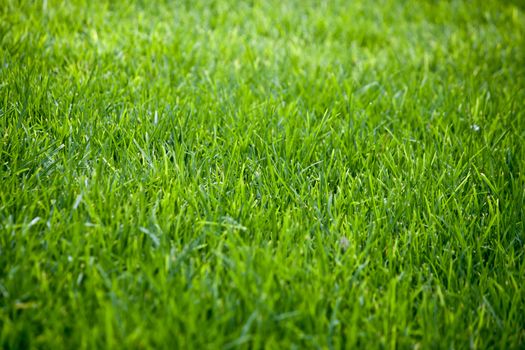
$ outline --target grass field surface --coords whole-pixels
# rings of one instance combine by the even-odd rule
[[[94,349],[237,349],[342,349],[525,349],[525,4],[521,1],[364,1],[267,0],[263,1],[30,1],[0,0],[0,349]]]

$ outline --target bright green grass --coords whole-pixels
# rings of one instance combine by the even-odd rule
[[[119,348],[417,348],[525,348],[525,5],[517,1],[335,1],[273,0],[253,2],[211,1],[26,1],[0,0],[0,349]]]

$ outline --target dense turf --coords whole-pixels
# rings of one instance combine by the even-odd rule
[[[525,8],[521,1],[335,1],[273,0],[249,2],[213,1],[28,1],[0,0],[0,348],[281,348],[525,348],[525,174]]]

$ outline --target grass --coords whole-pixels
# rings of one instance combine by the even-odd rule
[[[525,347],[525,140],[525,5],[520,1],[295,1],[53,1],[0,0],[0,348],[96,349],[103,348],[312,348],[517,349]]]

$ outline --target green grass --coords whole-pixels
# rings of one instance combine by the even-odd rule
[[[246,1],[30,1],[0,0],[0,348],[94,349],[113,348],[288,348],[525,349],[525,4],[520,1],[310,1],[288,0]]]

